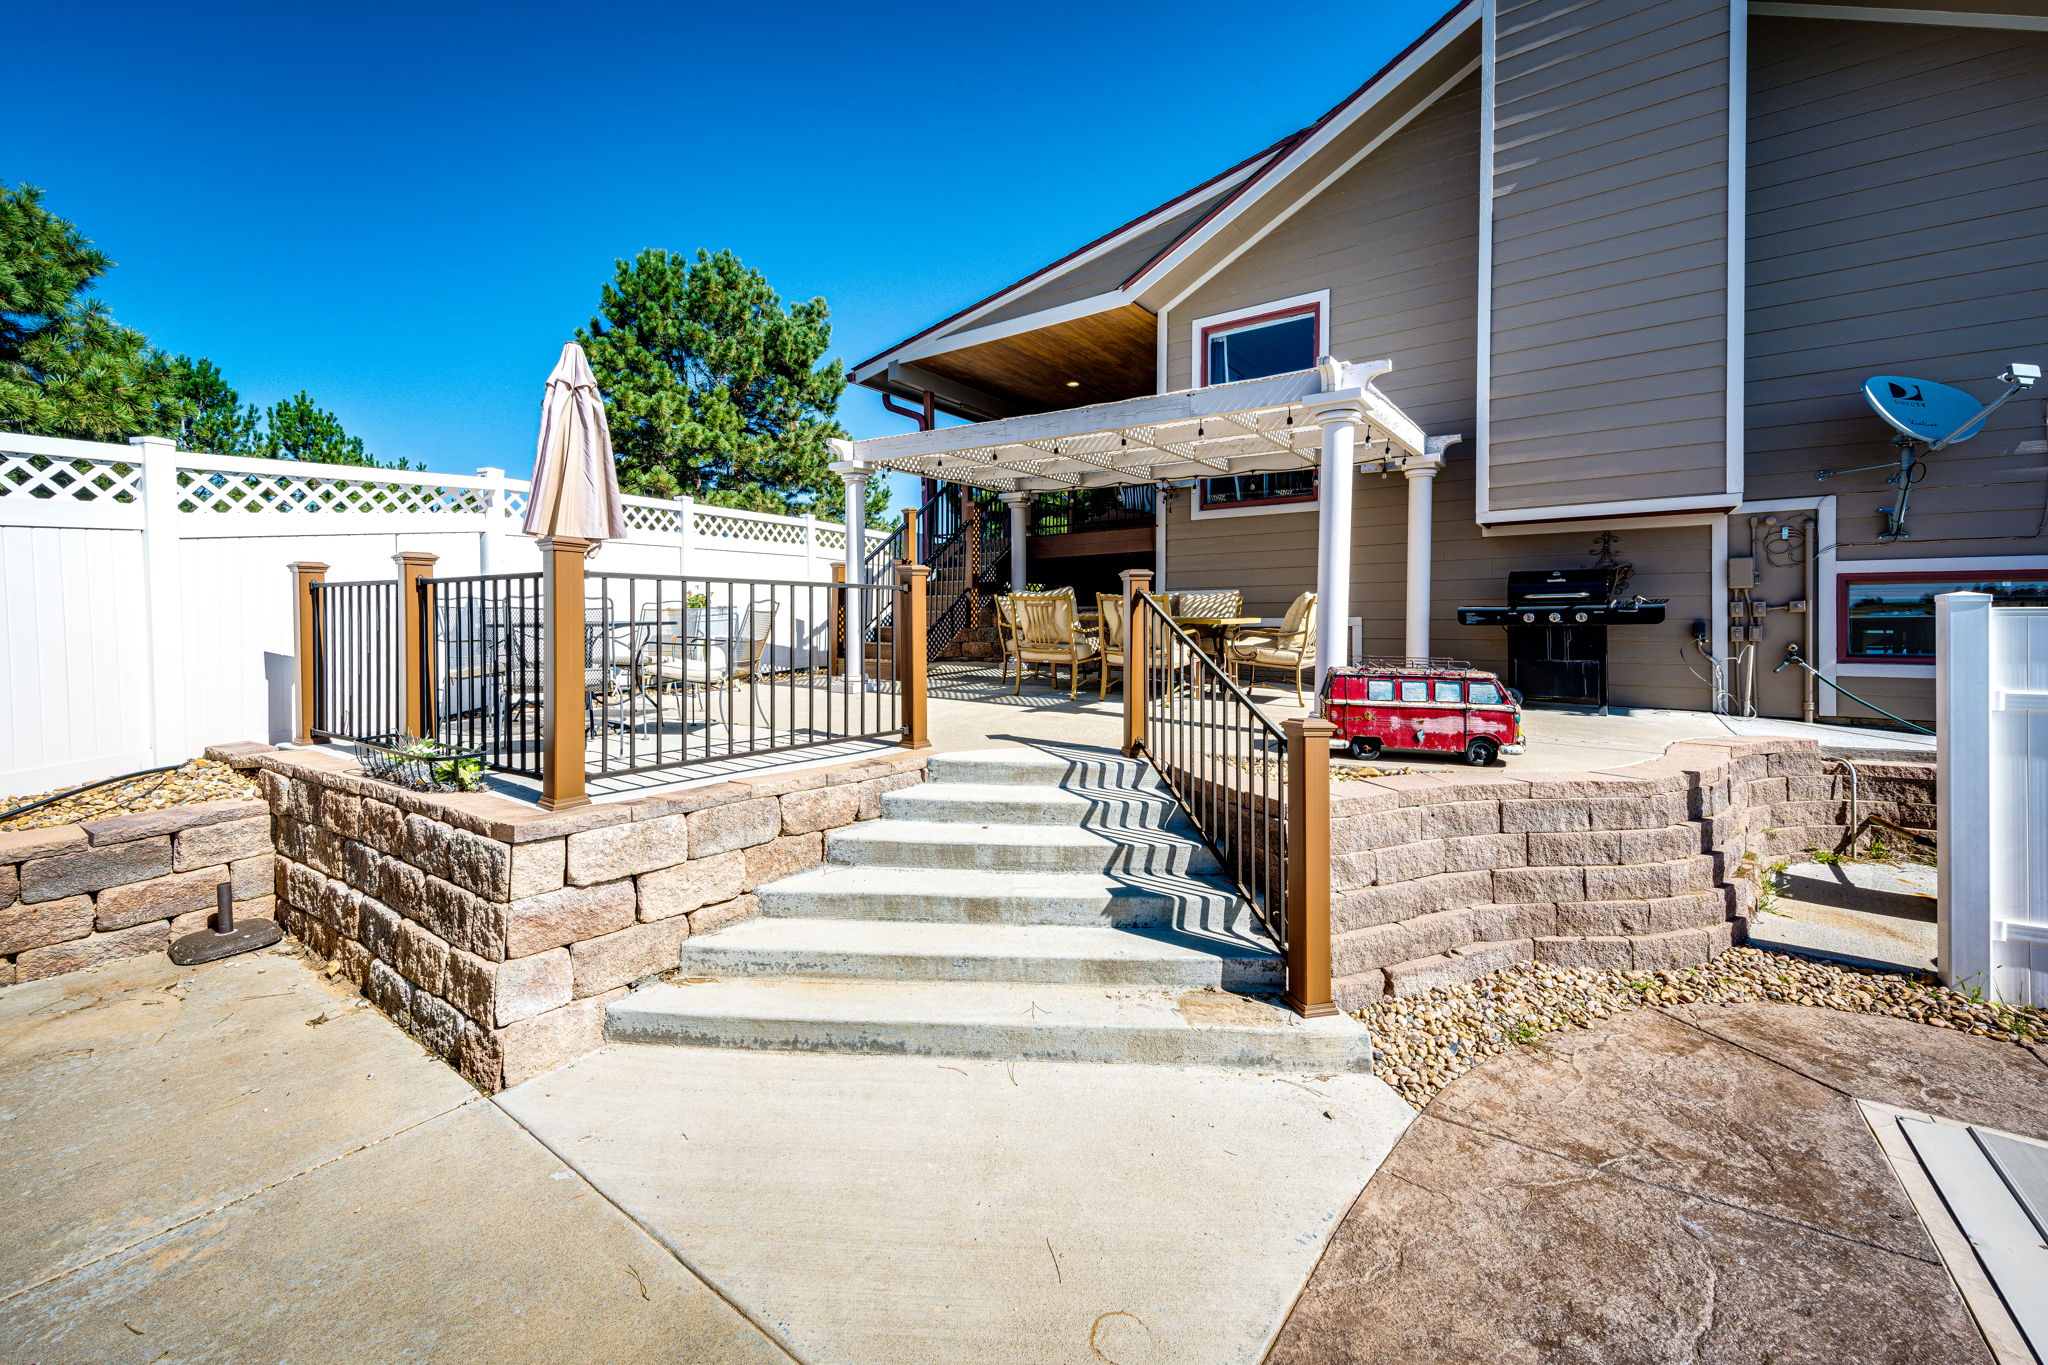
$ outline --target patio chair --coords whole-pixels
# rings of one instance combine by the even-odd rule
[[[1009,669],[1015,664],[1021,676],[1022,665],[1017,656],[1017,636],[1010,594],[1004,594],[994,597],[996,625],[1001,656],[1000,677],[1008,676]]]
[[[1099,642],[1080,628],[1074,595],[1070,589],[1063,592],[1011,595],[1018,641],[1019,673],[1013,695],[1020,694],[1024,664],[1043,663],[1050,666],[1055,686],[1058,666],[1064,662],[1070,669],[1070,698],[1078,698],[1078,666],[1098,654]]]
[[[1246,675],[1255,680],[1257,668],[1264,667],[1292,671],[1298,705],[1305,701],[1302,685],[1303,674],[1313,669],[1316,650],[1317,603],[1314,592],[1305,592],[1293,601],[1278,629],[1252,628],[1235,631],[1226,639],[1223,652],[1234,681]]]
[[[1243,610],[1243,592],[1236,590],[1204,590],[1174,593],[1172,615],[1177,617],[1196,618],[1223,618],[1241,615]]]
[[[1098,700],[1106,699],[1109,671],[1115,667],[1123,672],[1123,685],[1128,692],[1129,680],[1125,657],[1124,633],[1124,616],[1125,600],[1121,594],[1098,594],[1096,600],[1101,627],[1100,646],[1099,689]]]

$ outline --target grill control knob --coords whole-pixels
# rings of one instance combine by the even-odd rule
[[[1588,620],[1588,614],[1585,612],[1575,612],[1573,618],[1574,622],[1583,623]]]
[[[1560,622],[1562,618],[1560,613],[1553,612],[1548,614],[1548,620],[1553,623]]]
[[[1525,623],[1534,623],[1536,619],[1535,613],[1522,613],[1521,620]]]

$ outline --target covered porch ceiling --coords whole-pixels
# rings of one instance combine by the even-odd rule
[[[1388,360],[1354,364],[1326,360],[1321,366],[1270,377],[855,442],[839,443],[843,456],[862,465],[1004,492],[1028,492],[1127,485],[1316,467],[1322,463],[1322,420],[1316,399],[1355,394],[1360,420],[1353,458],[1357,465],[1400,464],[1430,455],[1423,432],[1371,383],[1393,367]]]

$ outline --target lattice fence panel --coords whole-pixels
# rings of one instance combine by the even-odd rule
[[[760,519],[701,509],[695,512],[694,530],[697,535],[716,538],[746,540],[775,544],[802,545],[804,538],[804,527],[801,522],[781,519]]]
[[[22,497],[38,499],[64,499],[80,502],[135,502],[141,494],[142,471],[140,465],[122,462],[49,457],[0,451],[0,497]]]
[[[180,512],[353,513],[400,514],[484,513],[488,509],[484,489],[307,475],[255,474],[181,468],[178,472]]]

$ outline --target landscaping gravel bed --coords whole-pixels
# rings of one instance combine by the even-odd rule
[[[1645,1006],[1767,1001],[1884,1015],[2010,1042],[2048,1040],[2048,1009],[2010,1008],[1987,1003],[1915,975],[1880,973],[1742,946],[1706,965],[1646,972],[1567,969],[1534,962],[1520,964],[1461,985],[1439,988],[1414,997],[1385,1000],[1354,1015],[1368,1026],[1378,1052],[1376,1072],[1419,1110],[1449,1082],[1483,1061],[1560,1029],[1585,1026],[1615,1013]]]
[[[226,799],[254,799],[260,794],[255,780],[223,763],[199,758],[169,772],[149,774],[90,789],[12,819],[0,817],[0,833],[50,827],[113,815],[169,808]],[[59,793],[0,798],[0,811],[13,810]]]

